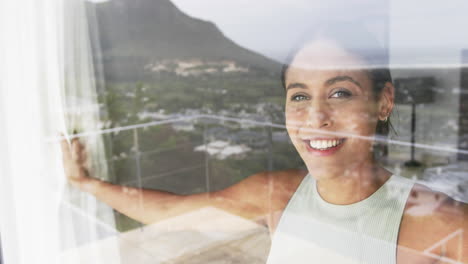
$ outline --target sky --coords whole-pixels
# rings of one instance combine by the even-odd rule
[[[416,62],[426,63],[431,60],[439,63],[456,62],[460,60],[461,49],[468,49],[468,35],[465,30],[468,26],[468,1],[464,0],[358,0],[170,0],[183,12],[193,17],[213,22],[229,38],[240,45],[279,61],[283,61],[291,49],[302,35],[316,23],[320,21],[361,20],[370,32],[374,34],[383,43],[390,48],[390,54],[396,64],[401,63]],[[87,0],[95,2],[101,2],[110,0]]]
[[[243,46],[280,60],[285,57],[288,52],[304,32],[311,28],[313,24],[323,19],[336,20],[357,17],[357,12],[348,12],[349,8],[359,9],[359,16],[377,18],[387,11],[380,9],[377,4],[386,2],[386,0],[370,0],[348,1],[326,0],[328,1],[305,0],[206,0],[173,0],[174,4],[185,13],[194,17],[214,22],[226,36]]]
[[[436,52],[449,53],[454,55],[444,55],[446,60],[454,61],[459,59],[455,54],[459,54],[462,48],[468,48],[468,34],[464,33],[468,27],[468,0],[452,0],[448,1],[432,0],[419,1],[395,0],[259,0],[172,0],[175,5],[188,15],[198,18],[214,22],[226,36],[243,46],[278,60],[283,60],[293,45],[308,28],[315,23],[322,20],[331,21],[351,19],[358,19],[364,21],[369,30],[377,35],[380,41],[388,43],[394,60],[403,60],[408,53],[421,52]],[[383,33],[386,27],[391,31],[388,35]],[[382,17],[389,17],[388,22]]]

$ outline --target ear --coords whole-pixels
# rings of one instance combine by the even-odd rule
[[[390,82],[386,82],[384,87],[380,95],[378,107],[379,107],[379,114],[378,118],[383,121],[384,120],[388,117],[389,117],[393,109],[394,105],[394,100],[395,90],[394,85]]]

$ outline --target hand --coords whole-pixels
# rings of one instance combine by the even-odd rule
[[[62,154],[63,162],[65,173],[67,178],[70,183],[79,187],[85,181],[89,179],[89,171],[86,165],[86,154],[85,147],[81,144],[77,138],[72,139],[70,145],[64,138],[61,142]]]

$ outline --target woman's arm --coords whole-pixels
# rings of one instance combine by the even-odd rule
[[[144,189],[129,187],[113,184],[89,177],[74,185],[80,189],[93,195],[99,200],[107,204],[121,213],[140,222],[147,224],[168,218],[209,205],[208,193],[183,196],[163,191]]]
[[[468,204],[454,200],[445,194],[434,191],[423,185],[416,184],[412,190],[402,218],[398,240],[398,244],[399,250],[397,254],[400,262],[405,263],[468,263]]]
[[[188,195],[179,195],[169,192],[128,187],[113,184],[90,177],[86,164],[86,152],[83,146],[77,139],[73,139],[70,146],[65,140],[61,141],[64,166],[67,178],[71,184],[80,189],[93,195],[116,210],[140,222],[147,224],[188,212],[203,207],[212,206],[249,219],[259,220],[265,217],[265,223],[271,227],[275,225],[276,221],[270,218],[283,209],[305,174],[305,171],[293,170],[274,172],[264,172],[253,175],[225,189],[219,191]]]
[[[90,173],[86,163],[87,158],[85,149],[78,139],[73,139],[69,145],[66,140],[62,140],[61,143],[63,162],[66,176],[71,185],[81,190],[89,193],[93,195],[99,200],[107,204],[116,210],[140,222],[147,224],[173,216],[200,207],[207,206],[207,194],[184,196],[162,191],[134,188],[113,184],[93,178]]]

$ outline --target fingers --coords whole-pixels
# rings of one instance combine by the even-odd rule
[[[87,177],[89,177],[89,172],[87,168],[86,160],[87,158],[85,145],[80,142],[79,138],[74,138],[70,141],[68,141],[61,135],[63,139],[60,142],[61,147],[62,151],[62,155],[65,174],[70,183],[75,184],[79,184]]]
[[[83,163],[86,159],[86,157],[85,148],[83,144],[81,144],[78,138],[74,138],[71,142],[72,147],[72,151],[71,155],[73,159],[79,163]]]
[[[75,162],[81,163],[85,161],[86,159],[86,153],[84,145],[80,143],[79,138],[75,138],[71,140],[70,144],[66,139],[62,139],[60,142],[64,160],[77,161]]]
[[[71,155],[70,146],[67,140],[64,138],[63,137],[63,134],[61,134],[61,136],[63,139],[60,141],[61,148],[62,150],[62,154],[64,159],[71,160]]]

